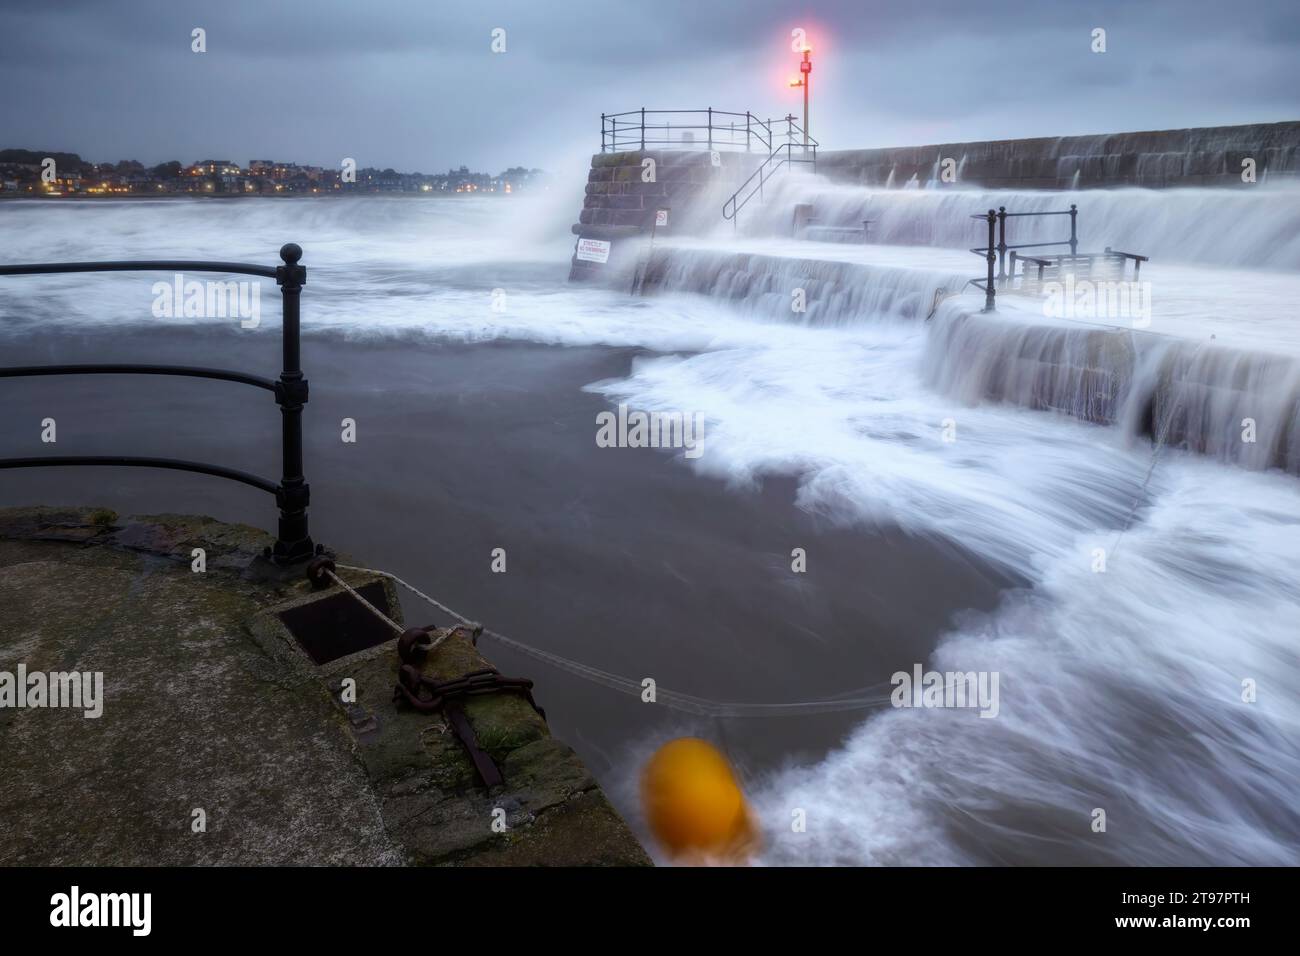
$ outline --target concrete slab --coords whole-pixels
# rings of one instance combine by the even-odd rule
[[[256,529],[188,516],[120,517],[103,510],[27,508],[0,510],[0,671],[102,673],[102,715],[69,708],[0,707],[4,771],[0,776],[0,864],[109,865],[303,864],[312,865],[481,864],[644,865],[650,861],[573,752],[551,737],[544,721],[522,699],[502,694],[473,699],[464,708],[483,746],[503,770],[506,786],[489,795],[477,783],[469,758],[440,718],[397,709],[391,700],[398,660],[392,641],[321,667],[314,666],[277,619],[276,608],[310,598],[308,583],[255,581],[242,571],[270,540]],[[425,663],[428,671],[446,678],[489,666],[465,638],[453,636]],[[191,549],[207,550],[207,572],[191,571]],[[346,678],[356,681],[357,702],[339,699]],[[509,830],[493,831],[493,810],[503,807]]]

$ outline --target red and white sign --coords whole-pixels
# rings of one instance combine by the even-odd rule
[[[655,222],[656,227],[666,227],[668,224],[668,215],[669,211],[666,209],[660,209],[656,211]]]
[[[714,167],[720,167],[722,164],[720,153],[717,151],[711,151],[711,165]]]
[[[601,263],[607,263],[611,249],[611,242],[585,238],[579,238],[575,257],[579,260]]]

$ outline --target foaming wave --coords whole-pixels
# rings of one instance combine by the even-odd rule
[[[955,542],[1023,579],[993,614],[959,620],[927,665],[943,671],[998,671],[1001,675],[1001,714],[991,721],[966,710],[888,710],[873,717],[825,761],[759,780],[755,801],[769,827],[767,863],[1295,863],[1300,860],[1300,818],[1287,795],[1300,773],[1300,706],[1293,630],[1300,613],[1300,489],[1286,475],[1246,473],[1167,451],[1152,475],[1150,454],[1127,447],[1114,430],[1011,408],[946,407],[920,381],[922,335],[878,325],[867,338],[806,329],[801,347],[747,348],[639,360],[628,379],[593,384],[592,389],[645,410],[701,410],[707,419],[703,454],[691,467],[741,485],[769,472],[800,474],[799,505],[840,523],[877,523]],[[808,831],[797,834],[788,826],[794,808],[807,811]],[[1244,703],[1242,680],[1258,681],[1259,701]],[[1107,812],[1107,833],[1090,830],[1096,808]],[[944,418],[956,425],[956,442],[943,441]],[[1097,548],[1107,556],[1104,573],[1096,572]]]
[[[1123,536],[1104,574],[1092,573],[1086,551],[1094,542],[1080,539],[1073,560],[1054,562],[1032,590],[1010,594],[996,613],[956,631],[934,654],[929,666],[942,671],[990,670],[1002,674],[999,718],[985,721],[970,712],[934,710],[887,711],[870,720],[824,763],[764,780],[758,800],[770,820],[788,819],[790,806],[806,807],[814,840],[774,826],[768,862],[989,863],[1179,865],[1295,865],[1300,858],[1300,818],[1289,795],[1300,772],[1297,667],[1289,625],[1300,609],[1297,581],[1296,488],[1282,476],[1250,476],[1247,488],[1212,464],[1184,461],[1167,469],[1143,523]],[[1259,700],[1243,701],[1244,679],[1258,681]],[[1106,812],[1106,832],[1091,829],[1098,808]],[[891,826],[900,803],[904,830]]]

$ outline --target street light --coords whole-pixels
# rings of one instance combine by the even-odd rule
[[[805,44],[802,50],[802,59],[799,65],[801,75],[798,79],[790,79],[790,87],[795,88],[802,87],[804,103],[803,142],[805,153],[809,144],[809,101],[812,66],[810,58],[811,47]]]

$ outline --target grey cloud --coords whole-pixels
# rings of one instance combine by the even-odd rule
[[[1197,0],[1095,0],[1086,5],[1016,0],[792,3],[775,0],[634,0],[454,3],[441,0],[186,3],[140,0],[129,4],[71,0],[59,4],[0,2],[0,145],[75,151],[95,160],[267,156],[325,165],[350,155],[365,164],[429,171],[463,163],[491,170],[515,164],[541,165],[557,152],[581,153],[597,147],[599,113],[639,108],[721,108],[777,116],[801,107],[783,79],[794,67],[788,30],[807,27],[817,48],[812,127],[825,146],[842,147],[1145,128],[1295,118],[1300,75],[1300,12],[1291,0],[1269,0],[1244,8]],[[191,54],[188,34],[195,25],[207,29],[209,53]],[[1098,56],[1087,49],[1094,26],[1107,28],[1109,51]],[[494,26],[507,29],[508,53],[494,56],[488,46]]]

